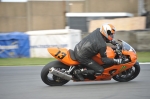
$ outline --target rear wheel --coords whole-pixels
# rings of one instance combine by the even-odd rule
[[[120,82],[126,82],[132,80],[138,76],[140,72],[140,66],[138,62],[136,62],[132,68],[128,69],[127,70],[122,72],[122,73],[119,74],[114,76],[113,79]]]
[[[69,66],[67,66],[59,61],[55,61],[51,62],[44,66],[41,72],[41,78],[44,83],[50,86],[61,86],[67,83],[69,81],[64,79],[63,79],[54,75],[49,73],[49,68],[53,67],[58,70],[62,72],[69,69]]]

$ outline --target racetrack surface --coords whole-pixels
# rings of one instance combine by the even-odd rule
[[[43,67],[44,66],[28,66],[10,67],[12,66],[6,67],[0,67],[0,99],[92,99],[142,99],[150,99],[150,64],[142,64],[141,67],[141,71],[138,77],[133,80],[129,82],[117,82],[112,79],[111,81],[106,81],[80,82],[74,82],[70,81],[70,82],[63,86],[58,86],[52,87],[45,85],[42,81],[40,77],[40,73]]]

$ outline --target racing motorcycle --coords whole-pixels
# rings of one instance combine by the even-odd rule
[[[137,77],[140,72],[140,66],[138,61],[137,63],[137,57],[136,52],[132,46],[131,46],[126,42],[122,40],[118,40],[119,43],[113,43],[114,47],[110,46],[107,46],[107,50],[106,51],[107,57],[114,59],[120,59],[124,60],[125,63],[117,65],[114,65],[110,67],[104,67],[104,72],[100,75],[92,75],[95,76],[95,79],[91,79],[89,75],[83,75],[84,79],[84,81],[104,81],[114,79],[115,81],[122,82],[127,82],[132,80]],[[89,69],[87,68],[86,67],[81,65],[76,59],[74,55],[74,51],[70,49],[53,47],[54,48],[49,48],[47,49],[48,51],[56,60],[53,61],[44,66],[41,72],[41,78],[44,83],[50,86],[61,86],[65,84],[71,80],[73,80],[73,82],[80,82],[80,80],[75,77],[74,72],[75,69],[79,69],[82,71]],[[92,58],[94,60],[101,65],[103,64],[100,54],[98,54]]]

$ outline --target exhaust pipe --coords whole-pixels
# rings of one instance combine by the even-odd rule
[[[49,72],[54,75],[64,79],[67,80],[71,80],[72,78],[72,76],[61,72],[57,70],[53,67],[49,69]]]

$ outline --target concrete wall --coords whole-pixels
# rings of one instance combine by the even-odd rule
[[[117,31],[115,37],[115,39],[121,39],[127,42],[137,50],[140,51],[150,51],[150,42],[149,44],[150,40],[150,30],[145,30],[139,31],[141,30],[137,31]]]
[[[63,29],[65,26],[65,2],[60,2],[44,1],[45,2],[40,1],[38,2],[28,2],[30,11],[29,13],[30,17],[30,21],[29,22],[31,23],[30,30],[37,30],[52,29]]]
[[[137,8],[138,4],[137,0],[94,0],[96,2],[92,2],[94,1],[92,0],[87,0],[88,4],[88,9],[89,7],[88,11],[91,12],[127,12],[136,14],[138,9]]]
[[[66,22],[65,15],[65,2],[63,1],[59,2],[47,1],[37,1],[39,2],[33,1],[34,2],[30,1],[32,2],[22,3],[8,3],[0,2],[0,32],[5,32],[18,31],[22,32],[34,30],[41,30],[58,29],[64,29],[65,27]]]
[[[82,0],[74,1],[76,0],[69,1],[61,0],[63,1],[58,1],[44,0],[46,1],[38,0],[39,1],[33,0],[29,0],[28,2],[20,3],[14,3],[16,2],[11,3],[7,2],[8,3],[0,2],[0,32],[4,32],[19,31],[23,32],[26,31],[35,30],[60,29],[64,29],[66,25],[66,21],[65,14],[66,11],[71,12],[125,12],[132,13],[136,16],[138,13],[138,0]],[[150,0],[145,0],[146,4],[145,2],[146,9],[150,10]]]
[[[18,31],[16,30],[21,31],[26,31],[27,29],[27,14],[26,3],[0,3],[0,32],[5,32]]]
[[[77,8],[79,12],[125,12],[132,13],[136,15],[137,15],[138,11],[138,0],[87,0],[78,2],[74,1],[70,1],[69,4],[70,4],[69,7],[70,12],[76,12],[76,8],[75,10],[71,9],[73,6],[78,5],[82,5],[83,7],[83,9],[80,7]]]
[[[146,11],[150,11],[150,0],[144,0],[145,2],[145,9]]]

